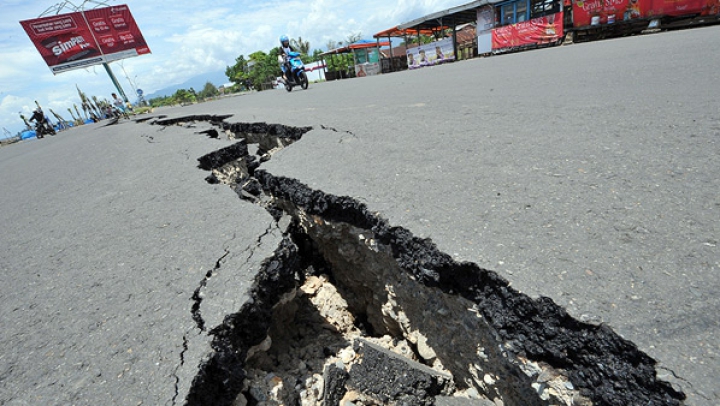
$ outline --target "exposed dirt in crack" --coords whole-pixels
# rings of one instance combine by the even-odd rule
[[[432,404],[449,395],[510,405],[558,404],[575,405],[683,404],[684,395],[656,378],[655,361],[604,325],[591,325],[574,319],[548,297],[535,300],[513,289],[505,279],[472,263],[457,263],[428,240],[414,237],[408,229],[392,226],[354,199],[313,190],[294,179],[275,176],[257,168],[276,151],[298,140],[309,128],[288,130],[272,124],[217,123],[230,137],[244,140],[200,158],[200,167],[213,172],[206,180],[229,184],[242,199],[264,206],[277,220],[288,214],[293,220],[275,254],[264,261],[253,286],[250,301],[211,330],[213,354],[199,369],[186,404],[337,404],[342,398],[360,404]],[[248,153],[247,143],[258,143],[258,159]],[[374,379],[373,367],[382,369],[384,382]],[[409,383],[397,378],[414,376]],[[188,121],[175,118],[175,125]]]
[[[422,286],[437,289],[459,300],[463,300],[482,317],[496,338],[494,345],[499,347],[504,358],[535,380],[531,385],[539,394],[542,401],[559,402],[563,398],[551,399],[563,387],[580,389],[579,395],[599,405],[655,404],[678,405],[685,397],[667,383],[656,379],[655,361],[641,351],[631,342],[623,339],[605,325],[596,326],[575,320],[549,298],[533,299],[514,290],[507,281],[495,273],[471,263],[457,263],[448,255],[437,250],[432,242],[414,237],[410,231],[400,227],[392,227],[383,219],[370,213],[365,206],[350,198],[333,196],[309,188],[296,180],[274,176],[259,169],[255,174],[267,195],[284,209],[312,219],[314,223],[333,223],[337,226],[357,229],[358,241],[354,249],[360,249],[364,240],[378,244],[376,250],[390,256],[402,273]],[[312,239],[321,247],[328,247],[325,254],[336,258],[330,262],[340,263],[353,257],[350,249],[328,248],[342,240],[316,236]],[[515,373],[510,369],[490,377],[489,381],[508,379]],[[567,377],[558,388],[547,386],[558,376]],[[423,305],[409,301],[399,306],[407,311]],[[454,376],[472,376],[471,370],[453,369]],[[448,312],[447,323],[458,322],[458,312]],[[518,392],[504,392],[501,397],[505,401]],[[305,226],[310,233],[313,223],[305,221]],[[573,393],[571,402],[582,401]],[[502,357],[490,361],[502,365]],[[366,258],[359,262],[366,263],[370,260]],[[450,359],[463,360],[452,355]]]

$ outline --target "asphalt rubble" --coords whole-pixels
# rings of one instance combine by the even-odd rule
[[[410,230],[392,225],[357,200],[312,189],[297,180],[274,175],[259,168],[276,152],[298,141],[313,128],[261,123],[228,123],[229,116],[197,115],[149,121],[153,125],[211,126],[195,134],[239,140],[233,144],[198,158],[198,168],[209,172],[206,182],[228,184],[243,202],[259,205],[269,211],[282,235],[273,254],[265,259],[254,280],[247,302],[217,325],[207,325],[202,314],[202,291],[213,272],[208,273],[195,292],[191,312],[199,330],[207,332],[212,340],[184,401],[188,405],[527,405],[682,405],[685,395],[657,377],[654,360],[605,325],[578,321],[547,297],[533,299],[512,288],[509,282],[496,273],[468,262],[458,262],[436,248],[432,241],[415,237]]]

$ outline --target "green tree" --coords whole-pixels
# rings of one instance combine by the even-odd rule
[[[321,54],[324,52],[320,49],[315,49],[310,57],[310,61],[313,62],[315,62],[321,60],[320,54]]]
[[[429,36],[424,34],[422,34],[418,37],[419,36],[408,36],[408,40],[406,43],[405,41],[401,42],[400,46],[405,46],[409,44],[427,44],[433,42],[434,39],[433,36]]]
[[[325,59],[329,71],[337,71],[354,72],[354,60],[352,54],[348,53],[342,54],[335,54]]]
[[[325,57],[325,61],[327,65],[327,70],[331,72],[338,72],[343,71],[349,74],[354,74],[354,60],[351,53],[344,53],[342,54],[335,54]],[[361,31],[356,33],[353,33],[347,36],[344,42],[337,42],[332,40],[327,42],[326,47],[330,50],[347,46],[362,39],[362,35]],[[315,55],[320,54],[317,50]]]
[[[217,87],[210,82],[208,80],[204,86],[203,88],[198,95],[201,99],[205,99],[213,97],[218,95],[219,93]]]
[[[151,107],[155,108],[166,105],[165,101],[166,97],[155,97],[148,100],[148,102]]]
[[[294,51],[298,52],[303,55],[309,55],[310,51],[310,45],[309,41],[304,41],[303,42],[302,37],[298,37],[298,39],[292,39],[290,40],[291,46],[296,50]]]
[[[244,55],[241,55],[236,58],[236,63],[232,66],[226,67],[225,73],[229,80],[237,85],[243,85],[248,78],[248,61],[246,60]]]
[[[172,96],[174,103],[192,103],[196,101],[196,97],[194,91],[183,89],[178,89]]]
[[[174,96],[159,96],[161,97],[156,97],[149,100],[148,102],[152,108],[163,106],[170,106],[177,103],[174,98]]]
[[[249,55],[248,70],[248,75],[249,79],[256,90],[262,90],[262,85],[270,82],[282,74],[278,62],[279,48],[275,47],[267,54],[262,51],[257,51]]]

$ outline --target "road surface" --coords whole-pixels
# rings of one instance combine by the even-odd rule
[[[172,117],[200,114],[234,114],[227,122],[262,122],[314,127],[300,141],[274,155],[262,168],[273,174],[295,178],[316,190],[357,198],[388,221],[434,241],[441,251],[499,273],[525,294],[550,297],[579,320],[606,324],[658,361],[658,375],[686,393],[688,405],[720,404],[718,346],[720,331],[720,247],[720,69],[720,54],[714,51],[720,26],[580,44],[487,58],[367,78],[312,84],[308,90],[270,91],[160,111]],[[195,134],[204,128],[164,127],[126,122],[111,127],[87,126],[57,136],[0,149],[1,215],[0,293],[3,298],[0,367],[0,404],[181,404],[208,340],[192,318],[193,294],[211,270],[226,279],[206,279],[209,298],[202,310],[209,328],[247,300],[246,292],[260,263],[280,240],[271,217],[258,206],[241,202],[227,186],[207,184],[195,159],[232,142]]]

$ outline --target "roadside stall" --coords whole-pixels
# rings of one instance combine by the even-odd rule
[[[324,67],[324,76],[326,81],[350,78],[350,66],[351,57],[349,48],[346,46],[341,47],[329,50],[319,55],[322,59]]]
[[[349,45],[349,47],[353,54],[355,73],[356,77],[374,76],[381,73],[380,62],[380,48],[389,46],[391,41],[379,42],[381,41],[361,40]]]
[[[415,48],[408,48],[407,53],[407,60],[408,68],[413,69],[457,60],[458,50],[458,39],[457,35],[458,29],[468,24],[476,24],[478,17],[477,10],[480,6],[488,4],[488,0],[478,0],[467,4],[440,11],[400,25],[396,28],[410,32],[418,32],[418,37],[422,31],[431,31],[436,41],[426,44],[422,44]]]
[[[375,75],[381,73],[380,64],[380,48],[390,46],[390,40],[385,42],[368,40],[361,40],[356,42],[342,47],[336,48],[320,54],[325,66],[325,80],[331,80],[342,79],[354,77],[362,77]]]
[[[401,29],[396,26],[394,27],[374,34],[373,37],[380,43],[381,38],[385,38],[389,44],[389,54],[381,57],[380,63],[382,73],[394,72],[408,69],[408,62],[407,49],[412,48],[416,44],[409,44],[409,40],[413,37],[418,37],[422,35],[429,36],[434,36],[443,30],[439,29]],[[391,38],[402,38],[404,45],[393,47]]]
[[[410,22],[399,25],[398,28],[410,31],[423,29],[436,31],[449,26],[453,38],[443,38],[434,46],[429,44],[423,49],[408,53],[408,64],[410,68],[432,65],[436,64],[440,55],[444,57],[443,61],[458,59],[458,27],[469,24],[476,25],[477,45],[477,54],[484,55],[559,44],[564,37],[563,15],[563,1],[567,1],[569,6],[571,0],[478,0],[466,4],[428,15]]]

